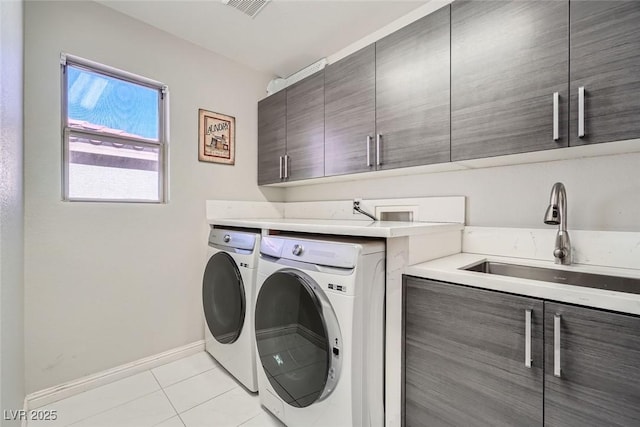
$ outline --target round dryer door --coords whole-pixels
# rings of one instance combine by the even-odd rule
[[[342,341],[336,316],[325,294],[315,281],[305,274],[297,270],[285,269],[277,272],[268,277],[262,285],[256,302],[255,316],[256,341],[260,360],[265,373],[275,392],[287,403],[295,407],[306,407],[324,398],[332,392],[339,378]]]
[[[236,342],[240,334],[244,323],[246,305],[243,281],[239,269],[231,256],[224,252],[218,252],[210,258],[204,272],[202,294],[203,292],[203,305],[206,322],[211,333],[218,342],[225,344]]]

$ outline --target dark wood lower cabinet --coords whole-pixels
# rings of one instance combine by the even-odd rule
[[[505,426],[594,427],[611,426],[640,427],[640,317],[576,306],[418,278],[404,276],[403,349],[403,420],[405,426]],[[525,310],[531,310],[531,368],[525,367]]]
[[[640,317],[556,303],[545,302],[545,425],[563,427],[640,426]],[[556,314],[559,318],[560,377],[553,375],[558,367],[554,360],[556,335],[555,320]]]
[[[543,411],[543,302],[539,300],[409,277],[405,277],[405,312],[404,417],[406,426],[541,426]],[[525,366],[526,310],[531,310],[531,324],[532,362],[530,368]]]

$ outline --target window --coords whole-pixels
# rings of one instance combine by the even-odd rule
[[[63,200],[75,201],[166,202],[167,181],[167,131],[168,93],[167,86],[151,80],[76,57],[63,54],[61,58],[62,70],[63,175]]]

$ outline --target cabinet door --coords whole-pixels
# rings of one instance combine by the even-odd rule
[[[286,148],[288,159],[287,164],[288,180],[294,180],[324,176],[324,71],[320,71],[287,88],[286,115]]]
[[[541,426],[543,417],[543,302],[540,300],[404,276],[404,398],[404,418],[406,426]],[[526,346],[526,310],[531,310],[531,368],[525,366]]]
[[[452,161],[557,148],[567,146],[568,100],[568,37],[568,1],[458,1],[451,4],[451,24],[452,56],[451,139]],[[554,92],[558,92],[558,139],[554,140]]]
[[[592,309],[561,304],[545,302],[545,425],[561,427],[640,426],[640,317],[618,314]],[[559,338],[559,364],[554,359],[554,343]],[[559,337],[555,327],[555,315],[559,315]],[[559,366],[560,374],[559,378],[553,374]]]
[[[570,48],[571,56],[571,104],[570,141],[571,145],[579,145],[636,138],[640,137],[640,1],[572,1],[571,6]],[[578,137],[578,125],[580,104],[578,94],[578,87],[584,87],[584,137]]]
[[[388,169],[450,161],[450,7],[447,6],[399,30],[376,43],[376,132],[380,137],[381,148],[379,169]]]
[[[285,154],[286,142],[286,91],[283,90],[268,97],[262,100],[258,104],[258,185],[273,183],[281,181],[282,171],[280,166],[282,159]]]
[[[371,45],[325,68],[325,175],[329,176],[374,170],[375,156],[373,144],[368,144],[367,138],[373,138],[375,130],[375,46]],[[367,162],[367,152],[369,148],[369,162]]]

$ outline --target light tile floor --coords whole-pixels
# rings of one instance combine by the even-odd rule
[[[57,421],[29,421],[28,427],[154,427],[283,427],[282,423],[260,406],[258,395],[249,392],[244,388],[205,351],[59,401],[37,409],[57,411]]]

